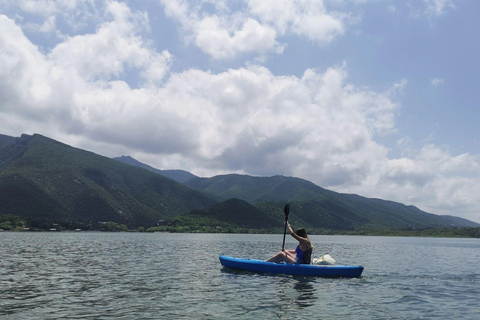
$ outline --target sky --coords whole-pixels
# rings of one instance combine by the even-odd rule
[[[0,133],[11,136],[38,133],[71,145],[109,157],[129,155],[158,169],[182,169],[203,177],[233,173],[261,176],[283,175],[303,178],[327,189],[414,205],[427,212],[457,216],[480,222],[480,135],[477,126],[480,121],[480,18],[480,1],[468,0],[217,0],[147,0],[143,1],[85,0],[0,0]]]

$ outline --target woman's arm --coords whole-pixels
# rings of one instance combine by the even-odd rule
[[[293,228],[292,230],[291,226],[288,221],[286,223],[288,228],[291,235],[295,234],[294,233]]]

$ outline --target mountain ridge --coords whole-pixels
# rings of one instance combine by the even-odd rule
[[[112,158],[115,160],[119,161],[123,163],[142,168],[160,174],[178,182],[183,183],[193,178],[198,177],[187,171],[174,169],[170,170],[162,170],[154,168],[135,159],[130,156],[121,155],[123,156]]]
[[[443,228],[462,227],[476,227],[480,225],[462,218],[450,216],[439,216],[421,211],[416,207],[381,199],[371,199],[351,194],[341,194],[323,188],[303,179],[283,176],[261,177],[233,174],[208,178],[192,177],[182,184],[152,170],[139,167],[140,162],[136,161],[134,166],[87,151],[73,147],[35,133],[16,138],[0,135],[0,215],[14,214],[32,219],[43,218],[52,220],[93,222],[110,221],[134,227],[142,226],[146,227],[155,226],[160,220],[170,222],[198,225],[199,221],[208,221],[210,229],[217,224],[227,226],[232,230],[237,227],[273,230],[283,226],[283,207],[288,200],[292,202],[292,214],[290,218],[293,223],[317,230],[401,229]],[[249,220],[258,222],[253,225],[249,224]]]

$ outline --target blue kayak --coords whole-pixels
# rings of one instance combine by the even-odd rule
[[[254,259],[235,258],[223,255],[222,254],[219,258],[223,267],[233,269],[242,270],[260,273],[269,273],[295,275],[326,277],[345,277],[356,278],[360,277],[363,271],[364,267],[360,266],[336,265],[318,265],[296,264],[277,263]]]

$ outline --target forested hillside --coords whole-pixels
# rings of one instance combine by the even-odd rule
[[[201,193],[160,175],[140,168],[133,167],[99,155],[72,147],[39,135],[24,136],[4,145],[0,150],[0,214],[10,214],[29,217],[43,217],[51,219],[91,221],[112,221],[134,226],[141,225],[148,226],[155,225],[159,220],[187,213],[195,209],[206,208],[216,204],[215,200]]]

